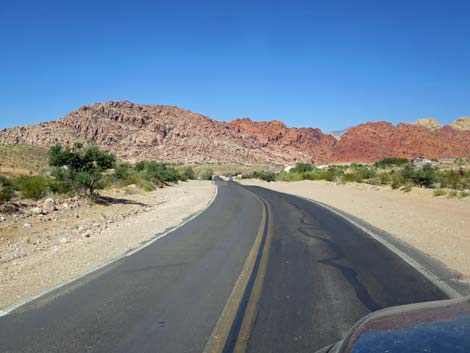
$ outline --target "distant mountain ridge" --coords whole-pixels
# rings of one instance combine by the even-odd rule
[[[176,162],[229,162],[252,163],[277,163],[288,164],[301,161],[322,163],[341,162],[370,162],[392,156],[412,158],[422,154],[430,158],[451,157],[470,157],[470,118],[462,118],[447,126],[441,126],[427,120],[412,124],[401,123],[396,126],[386,122],[366,123],[348,129],[337,138],[332,133],[324,133],[318,128],[290,128],[280,121],[255,122],[248,118],[235,119],[230,122],[219,121],[178,107],[161,105],[143,105],[125,101],[99,103],[82,107],[57,120],[33,125],[0,130],[0,144],[18,144],[50,146],[56,143],[70,145],[77,141],[91,141],[114,152],[123,159],[133,161],[148,159]]]

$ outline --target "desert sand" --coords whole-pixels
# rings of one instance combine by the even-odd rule
[[[22,218],[9,216],[0,223],[0,309],[31,297],[100,266],[153,238],[168,229],[176,226],[192,215],[204,209],[214,197],[216,187],[209,181],[190,181],[150,192],[145,192],[139,189],[116,190],[107,192],[107,196],[122,200],[108,205],[92,205],[82,204],[78,201],[74,203],[57,205],[57,210],[42,217],[33,214]]]

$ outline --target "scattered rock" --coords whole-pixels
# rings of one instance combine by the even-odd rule
[[[32,228],[32,224],[28,223],[25,223],[24,226],[26,228]]]
[[[58,239],[59,243],[63,244],[68,243],[68,238],[66,237],[62,237]]]
[[[6,218],[2,216],[0,216],[0,222],[5,222],[6,220]]]
[[[43,211],[49,212],[56,211],[57,209],[56,205],[55,207],[55,203],[54,199],[50,198],[49,198],[45,200],[42,206]]]
[[[83,235],[83,237],[90,238],[92,234],[91,231],[87,231],[81,235]]]
[[[7,203],[3,204],[0,204],[0,213],[2,213],[9,214],[18,212],[20,208],[19,209],[19,204],[15,203]]]
[[[38,207],[35,207],[31,209],[31,213],[34,215],[42,215],[44,213],[43,209],[42,209]]]

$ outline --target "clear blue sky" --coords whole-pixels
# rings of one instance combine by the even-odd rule
[[[361,122],[381,120],[410,122],[425,116],[434,116],[442,123],[448,123],[460,116],[470,114],[470,1],[361,0],[341,1],[203,1],[117,1],[22,1],[4,0],[0,4],[0,128],[56,119],[85,104],[110,100],[130,100],[134,102],[177,105],[222,120],[248,116],[256,120],[280,119],[290,126],[312,126],[327,130],[344,128]]]

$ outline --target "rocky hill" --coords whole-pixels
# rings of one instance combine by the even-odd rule
[[[348,130],[335,145],[331,161],[338,162],[349,162],[353,161],[372,162],[388,157],[400,157],[410,159],[422,155],[428,158],[459,157],[470,158],[470,130],[458,130],[448,126],[430,128],[419,124],[409,124],[401,123],[396,126],[383,121],[381,122],[361,124]]]
[[[256,123],[249,120],[236,120],[231,123],[221,122],[193,112],[175,107],[158,105],[139,105],[127,101],[100,103],[83,107],[58,120],[37,125],[17,127],[0,131],[0,144],[19,144],[49,146],[58,143],[71,146],[75,141],[93,141],[99,145],[114,152],[123,159],[133,161],[147,159],[155,159],[163,161],[198,162],[235,162],[258,163],[272,162],[287,163],[298,161],[312,161],[313,156],[317,156],[319,151],[325,151],[325,156],[329,156],[335,140],[316,129],[290,129],[280,122]]]
[[[236,119],[228,123],[219,121],[181,108],[159,105],[142,105],[123,101],[100,103],[82,107],[59,120],[33,125],[0,130],[0,144],[21,144],[47,147],[56,143],[70,145],[77,141],[93,141],[99,145],[114,152],[123,159],[133,161],[148,159],[179,162],[231,162],[254,163],[293,163],[298,161],[323,163],[336,162],[370,162],[390,156],[412,158],[419,155],[425,155],[430,158],[449,157],[470,157],[470,137],[469,118],[462,118],[450,125],[441,127],[436,121],[425,120],[414,124],[401,124],[397,126],[384,122],[362,124],[347,130],[340,140],[315,128],[289,128],[281,121],[255,122],[248,118]]]

